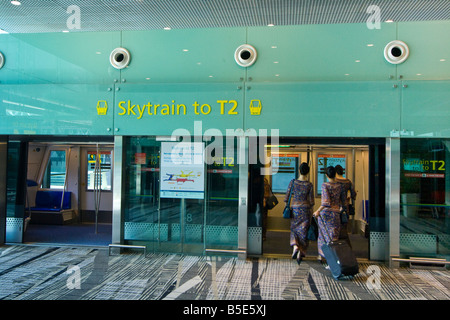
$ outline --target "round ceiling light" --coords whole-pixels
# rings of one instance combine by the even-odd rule
[[[4,65],[5,59],[3,54],[0,52],[0,70]]]
[[[243,67],[248,67],[254,64],[256,60],[257,56],[257,54],[256,49],[252,46],[248,44],[245,44],[238,47],[235,52],[235,60],[237,64]]]
[[[113,67],[117,69],[122,69],[128,66],[130,62],[130,54],[128,50],[120,47],[113,50],[110,55],[110,62]]]
[[[390,42],[385,46],[384,51],[384,56],[386,60],[390,63],[395,64],[399,64],[403,62],[408,58],[409,54],[409,49],[407,45],[403,41],[397,40],[395,40]]]

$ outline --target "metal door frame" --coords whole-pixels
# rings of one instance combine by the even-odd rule
[[[0,245],[5,244],[6,230],[6,199],[7,169],[7,151],[8,141],[7,136],[0,136]]]
[[[385,225],[386,223],[386,231],[388,235],[388,242],[385,254],[385,260],[388,261],[390,267],[398,267],[399,263],[392,260],[391,257],[395,256],[399,256],[400,252],[400,174],[400,167],[401,163],[400,154],[400,138],[387,138],[386,141],[386,218]]]

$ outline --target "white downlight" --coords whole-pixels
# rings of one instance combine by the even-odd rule
[[[409,54],[409,49],[407,45],[402,41],[398,40],[394,40],[394,41],[389,42],[386,46],[384,50],[384,56],[387,61],[392,64],[399,64],[403,62],[408,58]]]
[[[128,50],[124,48],[116,48],[111,52],[110,57],[110,62],[113,67],[117,69],[122,69],[128,66],[130,62],[130,54]]]
[[[248,67],[254,64],[256,60],[257,56],[257,54],[256,50],[253,46],[246,44],[245,44],[238,47],[235,52],[235,60],[237,64],[243,67]]]
[[[1,51],[0,54],[0,70],[4,65],[5,59],[3,54],[2,53]]]

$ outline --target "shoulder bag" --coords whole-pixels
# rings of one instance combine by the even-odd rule
[[[271,188],[269,185],[270,191],[270,195],[266,200],[266,208],[269,210],[273,209],[278,203],[278,199],[277,198],[273,193]]]
[[[316,221],[317,220],[313,218],[315,217],[311,217],[309,228],[308,227],[307,239],[312,241],[316,241],[318,238],[318,226]]]
[[[290,208],[290,204],[292,195],[292,191],[294,186],[294,180],[292,180],[292,183],[290,191],[288,200],[285,207],[283,211],[283,218],[288,219],[290,219],[292,215],[292,209]]]

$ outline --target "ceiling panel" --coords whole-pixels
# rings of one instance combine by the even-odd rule
[[[70,32],[98,31],[139,30],[161,29],[167,27],[174,29],[261,26],[270,24],[281,25],[360,23],[365,23],[370,16],[366,9],[371,5],[376,5],[380,8],[381,20],[407,21],[450,20],[450,0],[444,0],[166,0],[60,0],[22,0],[19,6],[12,5],[9,0],[0,0],[0,28],[10,33],[27,33],[60,32],[68,29],[66,20],[72,15],[66,11],[71,4],[80,7],[81,29],[70,29]]]

